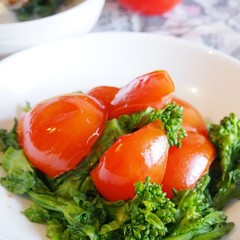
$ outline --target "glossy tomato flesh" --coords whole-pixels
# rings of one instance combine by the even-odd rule
[[[132,11],[134,11],[147,15],[154,15],[161,14],[170,10],[176,5],[182,1],[180,0],[118,0],[119,3],[123,6]]]
[[[113,118],[123,114],[128,114],[146,109],[148,107],[152,107],[156,109],[164,107],[167,104],[171,102],[173,94],[175,89],[174,84],[167,71],[155,71],[141,76],[133,80],[128,84],[120,89],[111,103],[112,107],[109,113],[109,118]]]
[[[198,110],[189,103],[181,99],[174,97],[173,97],[172,101],[179,105],[183,107],[183,112],[182,125],[186,130],[191,131],[196,131],[202,134],[207,137],[208,135],[208,130],[205,122],[204,119]]]
[[[169,146],[167,137],[160,121],[156,121],[148,125],[133,133],[119,137],[117,141],[104,153],[100,159],[100,163],[92,170],[90,174],[93,181],[100,194],[110,201],[125,200],[134,197],[135,193],[134,183],[140,181],[144,181],[148,175],[152,181],[160,184],[162,180],[165,170]]]
[[[89,152],[91,147],[101,133],[104,127],[107,115],[103,107],[94,99],[86,95],[80,94],[70,94],[51,98],[40,103],[30,111],[26,113],[19,127],[18,131],[20,135],[19,139],[23,148],[25,154],[32,165],[43,172],[50,177],[55,177],[75,167]]]
[[[192,189],[203,175],[207,173],[211,164],[215,158],[216,154],[215,152],[215,148],[211,142],[206,137],[199,133],[190,131],[186,133],[188,134],[182,141],[182,146],[179,148],[175,146],[170,147],[168,155],[167,165],[164,177],[162,183],[163,187],[163,191],[167,192],[167,197],[172,197],[173,195],[172,189],[174,188],[178,190]]]
[[[90,90],[87,94],[95,98],[99,101],[105,106],[108,111],[111,105],[111,101],[112,101],[119,90],[119,88],[111,86],[99,86]]]

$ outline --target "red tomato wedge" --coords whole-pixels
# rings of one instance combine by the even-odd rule
[[[108,111],[111,105],[111,101],[112,101],[119,90],[119,88],[111,86],[99,86],[90,90],[87,94],[95,98],[101,102],[106,108]]]
[[[201,177],[208,172],[210,166],[216,156],[215,148],[211,142],[204,136],[196,132],[187,132],[188,135],[182,140],[182,146],[179,148],[175,146],[170,147],[168,155],[167,165],[164,177],[162,183],[163,187],[163,191],[167,192],[167,197],[172,197],[173,195],[172,189],[174,188],[178,190],[192,189],[196,184]]]
[[[139,12],[146,15],[154,15],[161,14],[171,9],[176,5],[182,1],[180,0],[118,0],[120,4],[130,10]]]
[[[100,159],[100,163],[92,170],[90,174],[93,181],[100,194],[110,201],[125,200],[134,197],[135,193],[134,183],[140,181],[144,181],[147,176],[149,176],[153,182],[160,184],[162,180],[165,170],[169,146],[167,137],[160,121],[156,121],[148,125],[133,133],[119,137],[119,139],[104,153]]]
[[[174,84],[167,71],[162,71],[158,70],[160,71],[155,71],[141,76],[133,80],[128,84],[120,89],[111,103],[112,105],[111,111],[109,113],[109,118],[113,118],[123,114],[128,114],[146,109],[148,107],[152,107],[156,109],[164,107],[167,104],[171,102],[173,94],[175,89]]]
[[[198,110],[189,103],[181,99],[174,97],[173,97],[172,101],[179,105],[183,107],[183,122],[182,124],[185,129],[189,131],[196,131],[202,134],[207,137],[208,135],[208,130],[205,122],[204,119]]]
[[[69,95],[59,96],[48,99],[35,106],[31,111],[27,112],[19,125],[18,131],[20,136],[19,139],[23,147],[24,152],[31,164],[43,172],[50,177],[55,177],[74,168],[89,152],[91,147],[100,135],[104,127],[107,116],[103,106],[101,106],[99,102],[89,96],[81,94],[71,94]]]

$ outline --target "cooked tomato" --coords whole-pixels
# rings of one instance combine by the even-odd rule
[[[133,80],[128,84],[120,89],[111,103],[112,107],[109,114],[109,118],[113,118],[123,114],[128,114],[139,111],[143,110],[150,106],[154,108],[162,108],[167,104],[171,102],[173,93],[175,89],[174,84],[171,78],[167,72],[158,70],[158,71],[152,72],[141,76]]]
[[[91,147],[103,130],[107,115],[102,105],[92,97],[81,94],[70,94],[72,95],[57,96],[41,102],[30,111],[26,113],[19,127],[19,131],[21,134],[20,140],[22,143],[23,149],[28,159],[35,167],[43,172],[50,177],[55,177],[75,167],[89,152]]]
[[[17,134],[19,145],[22,146],[23,140],[23,128],[22,126],[24,117],[25,117],[26,112],[22,112],[18,119],[17,128]]]
[[[211,164],[215,158],[215,149],[212,143],[204,136],[196,132],[191,132],[187,132],[188,135],[182,140],[182,146],[179,148],[175,146],[171,147],[170,148],[168,155],[167,165],[164,177],[162,183],[163,187],[163,191],[167,192],[167,196],[172,198],[173,194],[172,189],[174,188],[178,190],[192,189],[203,175],[207,173]]]
[[[204,119],[198,110],[189,103],[181,99],[175,97],[174,96],[172,101],[179,105],[183,107],[183,122],[182,124],[185,129],[189,131],[196,131],[202,134],[207,137],[208,135],[208,130],[205,122]]]
[[[135,194],[134,183],[140,181],[144,181],[147,176],[149,176],[152,182],[161,183],[165,170],[167,157],[169,146],[167,137],[160,121],[159,120],[148,125],[133,133],[119,137],[119,139],[104,153],[100,159],[100,163],[91,172],[91,177],[97,189],[105,198],[111,201],[124,200],[134,197]]]
[[[87,94],[95,98],[101,102],[106,108],[108,110],[111,104],[111,100],[112,101],[119,90],[119,88],[111,86],[99,86],[90,90]]]
[[[163,13],[170,10],[171,9],[176,5],[182,1],[180,0],[118,0],[120,4],[130,10],[139,12],[143,14],[150,15],[162,14]]]

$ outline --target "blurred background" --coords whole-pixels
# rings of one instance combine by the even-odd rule
[[[169,11],[160,15],[148,16],[143,15],[130,11],[123,7],[115,0],[106,0],[101,16],[93,31],[97,32],[104,31],[123,31],[146,32],[152,32],[158,34],[176,36],[190,41],[208,46],[226,53],[236,58],[240,59],[240,0],[184,0]]]
[[[22,49],[66,37],[78,35],[90,32],[121,31],[147,32],[178,37],[192,42],[208,46],[228,54],[240,60],[240,0],[131,0],[56,0],[52,1],[48,0],[44,1],[40,0],[0,0],[0,58]],[[24,8],[17,8],[22,4]],[[15,19],[17,15],[20,19]]]

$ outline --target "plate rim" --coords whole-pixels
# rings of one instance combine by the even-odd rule
[[[81,41],[81,39],[89,38],[104,37],[123,37],[133,38],[137,37],[144,38],[155,38],[161,41],[166,40],[189,47],[196,49],[200,51],[210,52],[214,55],[218,55],[220,57],[230,61],[235,64],[240,64],[240,60],[234,57],[229,54],[217,49],[185,39],[170,35],[165,35],[157,33],[151,32],[138,32],[120,31],[122,32],[114,31],[105,31],[103,32],[96,32],[84,33],[80,35],[76,36],[72,36],[56,40],[49,41],[49,42],[30,47],[19,51],[12,54],[0,60],[0,67],[4,63],[8,61],[12,61],[16,58],[21,58],[21,56],[26,54],[33,53],[42,49],[53,47],[57,45],[66,44],[77,41]]]

